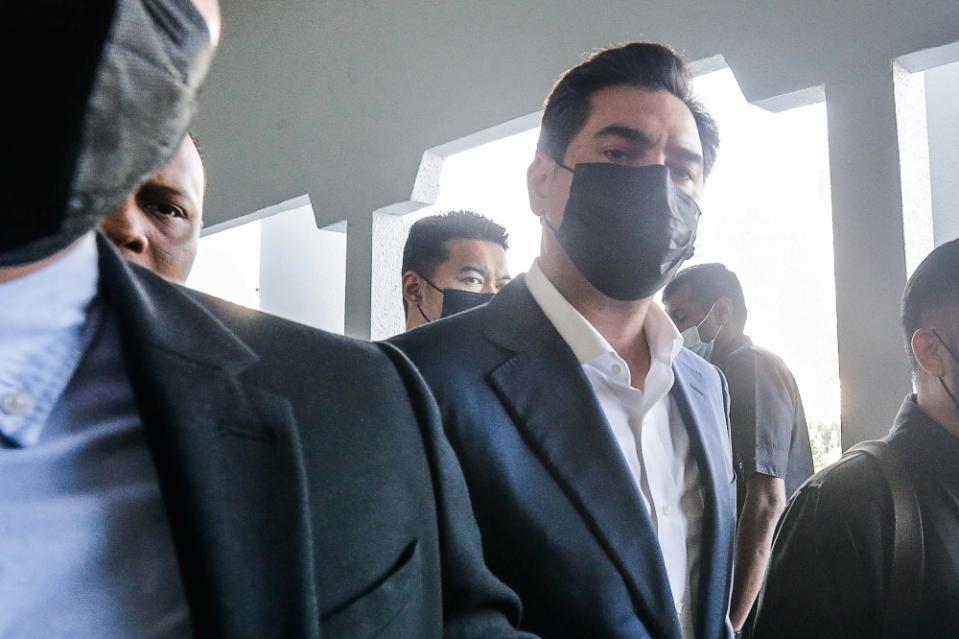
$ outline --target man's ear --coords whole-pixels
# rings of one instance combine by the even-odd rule
[[[915,331],[911,339],[911,346],[916,360],[920,369],[928,375],[935,377],[940,377],[946,373],[945,359],[949,356],[944,346],[932,330],[923,328]]]
[[[548,200],[548,183],[555,169],[555,163],[548,155],[541,151],[537,151],[527,170],[527,183],[530,209],[536,215],[541,217],[545,214]]]
[[[414,271],[410,270],[403,274],[401,282],[403,299],[411,306],[420,305],[423,301],[423,283],[419,275]]]
[[[716,302],[714,308],[714,313],[717,324],[720,324],[724,326],[731,324],[733,319],[733,309],[731,301],[726,297],[719,297]]]

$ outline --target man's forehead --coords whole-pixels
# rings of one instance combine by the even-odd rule
[[[205,178],[202,161],[195,145],[191,139],[187,136],[178,148],[174,155],[167,163],[154,177],[151,182],[170,188],[178,190],[195,201],[198,205],[202,203],[205,186]]]
[[[446,245],[450,255],[450,259],[456,259],[477,258],[479,257],[497,259],[500,255],[506,255],[501,245],[496,242],[486,240],[463,238],[458,238],[446,241]]]
[[[491,275],[501,276],[507,272],[507,259],[505,251],[501,245],[495,242],[484,240],[459,238],[461,239],[447,240],[446,245],[449,256],[441,266],[455,273],[465,269],[471,269],[476,270],[485,275]]]
[[[701,143],[695,117],[687,104],[671,93],[662,89],[654,89],[625,85],[619,85],[598,90],[590,96],[590,111],[581,133],[589,137],[595,136],[611,125],[648,133],[666,134],[675,142],[701,153]]]
[[[683,283],[669,290],[668,296],[664,294],[663,300],[665,305],[672,307],[685,307],[694,304],[692,299],[690,297],[690,285]]]

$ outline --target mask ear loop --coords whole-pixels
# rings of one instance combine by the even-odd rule
[[[955,405],[957,412],[959,412],[959,400],[948,387],[945,383],[942,374],[937,379],[942,387]],[[931,329],[933,334],[934,334],[956,363],[959,364],[959,359],[948,344],[943,339],[935,329]]]
[[[433,321],[428,318],[423,310],[422,311],[421,305],[417,304],[417,309],[423,318],[427,323],[431,323]]]
[[[445,291],[434,284],[431,280],[421,273],[417,271],[417,275],[421,278],[430,286],[436,290],[442,295],[445,295]],[[420,304],[417,304],[416,307],[422,317],[427,323],[431,323],[432,321],[425,313],[422,309]]]
[[[540,217],[542,223],[544,224],[553,232],[554,236],[558,234],[557,228],[551,224],[545,215]],[[555,163],[560,167],[566,170],[575,175],[576,172],[574,168],[571,168],[558,159],[552,158]]]
[[[696,325],[697,332],[700,336],[700,340],[702,341],[702,337],[701,335],[700,328],[705,322],[711,314],[715,308],[717,301],[712,304],[709,310],[700,323]],[[723,321],[725,322],[721,323],[714,336],[708,343],[713,344],[717,338],[719,334],[727,322]]]

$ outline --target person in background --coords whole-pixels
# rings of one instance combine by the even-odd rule
[[[905,397],[891,430],[870,453],[854,449],[803,485],[789,503],[775,536],[768,574],[758,604],[754,639],[874,639],[888,637],[935,639],[956,636],[959,619],[959,555],[956,551],[959,537],[959,275],[959,239],[933,249],[909,278],[902,298],[901,321],[916,392]],[[898,487],[894,502],[893,481]]]
[[[541,254],[526,275],[515,278],[485,306],[392,338],[417,366],[439,401],[445,428],[464,469],[490,568],[519,594],[524,604],[523,627],[551,639],[593,637],[636,639],[652,637],[720,639],[733,634],[727,620],[735,523],[734,483],[723,378],[717,369],[682,348],[682,335],[652,299],[692,253],[704,183],[717,154],[718,131],[707,111],[692,96],[685,64],[670,47],[651,43],[633,43],[600,52],[564,74],[546,101],[538,148],[526,174],[531,210],[542,221]]]
[[[471,211],[454,211],[423,218],[412,224],[403,252],[402,273],[402,291],[407,330],[485,303],[511,280],[507,264],[508,236],[505,228],[489,219]]]
[[[179,145],[175,153],[166,165],[130,194],[119,208],[99,224],[100,228],[114,244],[122,256],[174,282],[185,284],[196,256],[198,240],[203,224],[203,209],[206,184],[205,170],[197,141],[192,134],[188,134]]]
[[[789,497],[813,473],[813,462],[802,401],[795,380],[783,361],[772,353],[755,345],[744,333],[747,311],[743,291],[737,276],[721,264],[702,264],[680,271],[664,290],[663,299],[666,311],[683,334],[685,346],[720,368],[729,384],[733,457],[738,480],[737,507],[739,516],[734,584],[730,615],[736,631],[749,627],[747,620],[763,581],[774,529]]]
[[[0,598],[0,635],[10,639],[124,637],[248,639],[518,637],[519,601],[486,568],[462,473],[440,427],[436,405],[410,363],[394,348],[331,335],[190,291],[120,257],[112,243],[95,228],[181,149],[221,28],[217,0],[40,0],[6,4],[0,26],[0,55],[7,63],[4,76],[17,88],[4,103],[4,153],[0,155],[0,393]]]

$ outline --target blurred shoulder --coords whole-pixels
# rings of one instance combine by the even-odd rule
[[[252,350],[265,365],[276,364],[292,371],[301,368],[311,371],[311,377],[316,375],[319,369],[335,370],[338,375],[348,377],[370,376],[394,368],[391,360],[379,346],[367,341],[336,334],[238,305],[203,293],[183,288],[185,292]]]

